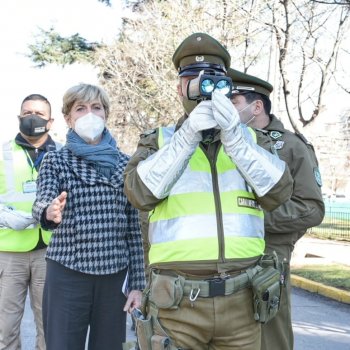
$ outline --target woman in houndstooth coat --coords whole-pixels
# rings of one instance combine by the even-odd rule
[[[142,245],[137,212],[128,201],[123,192],[123,172],[129,157],[121,152],[105,125],[109,110],[108,97],[102,89],[94,85],[80,84],[69,89],[64,96],[62,112],[69,127],[66,145],[59,151],[48,154],[43,161],[37,183],[37,197],[33,207],[33,215],[41,224],[43,228],[52,230],[53,234],[46,253],[47,269],[43,301],[43,320],[47,350],[69,350],[84,349],[89,327],[89,350],[99,350],[122,349],[122,344],[125,340],[126,312],[140,306],[141,292],[144,287],[144,267]]]

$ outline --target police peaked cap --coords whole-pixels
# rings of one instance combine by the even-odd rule
[[[225,76],[230,65],[231,59],[230,55],[226,48],[215,39],[209,35],[204,33],[195,33],[183,40],[176,50],[172,58],[173,63],[178,72],[179,76],[183,76],[198,75],[201,70],[213,69]]]
[[[233,95],[238,94],[243,94],[249,92],[254,92],[262,94],[268,97],[273,90],[273,86],[266,81],[259,78],[239,71],[231,68],[229,68],[227,72],[227,76],[228,76],[232,79],[233,87],[233,92],[232,90]]]

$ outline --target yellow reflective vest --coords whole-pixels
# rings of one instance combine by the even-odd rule
[[[16,210],[20,210],[31,214],[36,193],[32,191],[24,191],[26,184],[36,181],[37,175],[37,170],[29,165],[27,156],[23,148],[13,141],[4,144],[0,157],[0,203],[6,206],[12,207]],[[23,230],[14,230],[0,225],[0,251],[17,252],[26,252],[32,250],[37,246],[41,232],[44,243],[48,244],[51,236],[50,232],[42,230],[39,225],[32,225]]]
[[[243,259],[257,257],[263,254],[265,245],[264,240],[264,214],[257,202],[254,194],[238,170],[236,166],[224,151],[221,144],[215,162],[210,162],[203,150],[198,146],[183,173],[171,190],[169,196],[165,199],[150,213],[149,222],[149,239],[151,246],[149,254],[150,264],[159,264],[172,262],[215,261],[222,262],[234,259]],[[160,128],[158,142],[160,148],[169,141],[174,132],[174,128]],[[255,133],[250,129],[249,137],[255,137]]]

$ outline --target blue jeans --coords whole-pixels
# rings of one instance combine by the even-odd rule
[[[122,292],[122,287],[126,274],[126,270],[111,275],[91,275],[69,269],[47,258],[47,272],[44,290],[43,303],[43,316],[44,330],[47,350],[84,350],[87,334],[89,328],[88,345],[88,350],[122,350],[122,344],[125,340],[126,328],[126,313],[122,310],[127,298]]]

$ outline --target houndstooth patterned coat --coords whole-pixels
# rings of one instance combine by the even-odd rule
[[[42,223],[42,228],[52,230],[53,234],[47,250],[46,257],[71,269],[90,274],[102,275],[116,273],[124,268],[128,268],[129,279],[128,284],[128,290],[140,290],[144,288],[144,268],[142,244],[137,211],[131,206],[123,192],[123,172],[129,157],[121,153],[115,174],[109,179],[100,174],[83,160],[73,155],[65,146],[61,151],[48,153],[42,163],[37,182],[37,197],[33,206],[33,216]],[[45,220],[45,211],[48,206],[63,190],[68,193],[66,205],[63,212],[62,222],[58,225]]]

